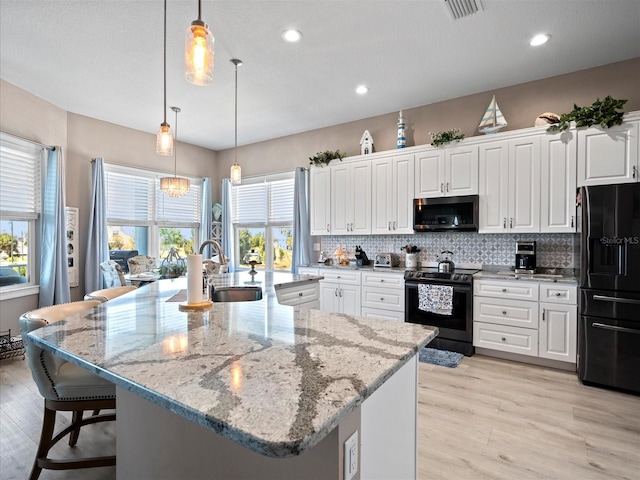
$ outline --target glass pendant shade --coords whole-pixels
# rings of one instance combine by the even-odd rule
[[[169,156],[173,155],[173,137],[169,124],[163,123],[160,127],[157,137],[157,143],[156,150],[157,154],[162,155]]]
[[[190,182],[188,178],[175,177],[166,177],[160,178],[160,190],[172,197],[178,198],[182,196],[188,192],[190,188]]]
[[[185,51],[185,76],[186,80],[193,84],[201,86],[207,86],[213,84],[214,50],[213,51],[214,39],[206,24],[200,20],[196,20],[191,23],[186,32]]]
[[[236,185],[241,184],[241,168],[239,164],[235,163],[231,166],[230,175],[231,184],[232,184]]]

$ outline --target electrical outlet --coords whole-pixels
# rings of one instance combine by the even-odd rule
[[[313,243],[313,250],[316,251],[320,251],[320,243]]]
[[[344,480],[351,480],[356,474],[358,470],[358,432],[357,430],[344,442]]]

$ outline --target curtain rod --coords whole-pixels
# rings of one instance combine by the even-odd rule
[[[3,131],[0,132],[4,134],[18,139],[46,149],[55,149],[55,147],[53,146],[43,144],[24,137],[7,132]]]

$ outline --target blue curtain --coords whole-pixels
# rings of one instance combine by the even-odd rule
[[[201,189],[201,217],[200,224],[199,245],[195,245],[196,254],[200,246],[205,241],[212,237],[212,205],[211,186],[211,182],[209,178],[203,178]],[[203,252],[203,258],[211,258],[210,250],[210,246],[207,246]]]
[[[226,255],[229,259],[228,272],[233,272],[235,269],[235,256],[233,224],[231,208],[232,203],[231,196],[231,183],[230,179],[222,179],[222,186],[222,248]]]
[[[103,288],[103,275],[100,267],[100,263],[109,259],[108,242],[107,216],[106,209],[106,191],[104,171],[104,162],[102,158],[97,158],[92,161],[92,198],[89,223],[87,248],[85,270],[85,292],[91,292]]]
[[[293,244],[292,265],[291,269],[292,273],[297,273],[300,265],[310,265],[312,256],[312,239],[310,233],[310,227],[308,203],[308,191],[309,173],[307,169],[299,167],[295,170],[294,185],[294,207]]]
[[[42,208],[41,237],[41,254],[40,277],[39,307],[70,302],[70,292],[67,259],[67,252],[65,206],[65,174],[61,146],[47,150]]]

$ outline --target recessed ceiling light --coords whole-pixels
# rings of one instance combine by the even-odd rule
[[[551,37],[550,35],[546,34],[539,34],[535,36],[530,40],[530,45],[533,46],[539,46],[545,44]]]
[[[298,30],[291,29],[284,31],[282,34],[283,39],[288,42],[292,42],[293,43],[298,41],[302,38],[302,34]]]
[[[364,85],[361,85],[357,87],[355,91],[359,94],[362,95],[367,93],[368,91],[368,87]]]

